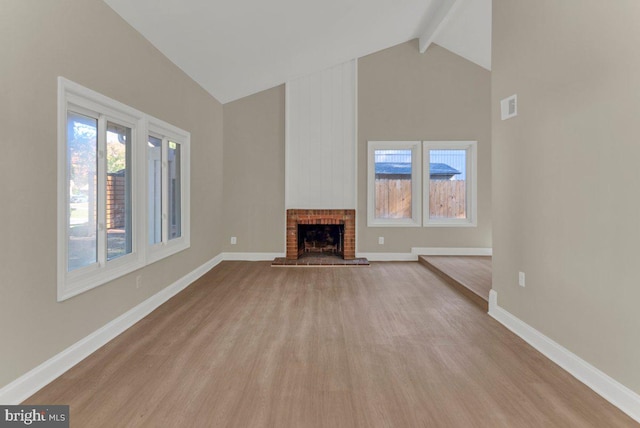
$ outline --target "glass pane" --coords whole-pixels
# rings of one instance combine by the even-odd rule
[[[406,150],[375,150],[374,156],[375,168],[375,218],[382,219],[412,219],[412,151],[408,149]]]
[[[149,244],[156,244],[162,242],[162,172],[161,163],[162,143],[161,139],[149,136],[148,141],[147,157],[148,161],[148,204]]]
[[[169,240],[177,238],[181,236],[181,145],[170,140],[168,150],[168,192],[169,236]]]
[[[108,121],[106,139],[107,167],[106,196],[106,220],[107,242],[107,260],[111,260],[132,252],[131,194],[131,179],[132,175],[131,160],[131,129]]]
[[[68,167],[67,173],[69,194],[68,205],[68,222],[67,226],[68,244],[68,272],[97,262],[97,229],[96,214],[97,204],[96,199],[97,175],[97,119],[92,118],[69,111],[67,115],[67,145]]]
[[[429,155],[429,171],[430,175],[429,182],[429,218],[434,219],[464,219],[467,217],[466,206],[466,170],[467,150],[430,150]]]

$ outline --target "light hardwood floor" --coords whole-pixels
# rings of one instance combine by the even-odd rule
[[[492,256],[419,256],[419,261],[428,268],[443,277],[447,283],[453,286],[459,291],[479,305],[486,312],[488,308],[489,293],[492,286]]]
[[[489,317],[472,303],[442,283],[440,278],[416,262],[374,263],[369,268],[270,268],[270,262],[225,262],[25,402],[70,405],[72,427],[514,427],[629,427],[637,424]]]

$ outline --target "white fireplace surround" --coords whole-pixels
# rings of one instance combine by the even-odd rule
[[[357,66],[356,59],[319,72],[286,83],[286,123],[285,204],[287,209],[356,209],[356,92]]]

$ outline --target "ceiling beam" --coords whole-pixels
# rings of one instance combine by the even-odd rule
[[[424,31],[422,33],[419,38],[419,48],[421,53],[424,53],[432,43],[438,34],[448,23],[455,14],[456,10],[463,1],[464,0],[438,0],[435,10],[430,19],[427,20]]]

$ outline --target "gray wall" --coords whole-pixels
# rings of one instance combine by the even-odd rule
[[[358,59],[358,174],[357,239],[359,252],[410,252],[412,247],[491,247],[491,147],[490,72],[436,45],[432,45],[425,54],[419,53],[417,39]],[[367,140],[478,140],[478,226],[473,228],[429,228],[367,227]],[[378,245],[378,236],[385,236],[385,245]]]
[[[0,159],[0,198],[3,202],[0,217],[1,236],[0,257],[0,387],[8,383],[115,318],[217,255],[221,251],[222,193],[222,106],[153,47],[104,3],[97,0],[3,0],[0,5],[0,120],[2,155]],[[192,188],[191,226],[192,232],[190,249],[61,303],[56,303],[56,101],[57,79],[60,75],[191,132],[192,156],[191,184]],[[142,275],[143,286],[137,290],[135,286],[135,275]]]
[[[533,2],[494,0],[493,69],[492,73],[494,230],[493,287],[497,290],[499,305],[634,391],[640,394],[640,291],[637,268],[640,257],[640,201],[637,190],[640,186],[639,145],[640,89],[640,3],[635,0],[602,1],[598,0],[544,0]],[[519,116],[502,122],[499,117],[499,99],[518,93]],[[526,272],[526,288],[518,287],[518,271]]]
[[[224,105],[224,232],[224,251],[242,252],[284,252],[285,226],[284,202],[285,174],[285,86],[282,85]],[[237,245],[230,245],[230,236],[237,236]]]

